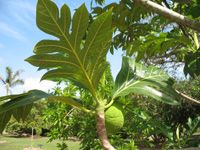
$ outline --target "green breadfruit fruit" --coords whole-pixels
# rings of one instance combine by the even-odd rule
[[[108,108],[105,112],[105,125],[107,133],[108,134],[114,134],[116,133],[123,127],[124,123],[124,114],[122,105],[119,103],[115,102],[113,105]]]

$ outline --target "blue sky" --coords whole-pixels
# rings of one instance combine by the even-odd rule
[[[49,35],[44,33],[37,28],[35,18],[36,20],[36,8],[37,0],[0,0],[0,75],[5,79],[6,76],[5,71],[6,66],[11,67],[14,72],[18,70],[22,70],[25,71],[21,74],[20,78],[25,81],[25,85],[21,86],[17,86],[11,89],[14,94],[22,93],[23,91],[27,91],[33,89],[40,89],[46,91],[54,87],[56,85],[52,82],[46,81],[39,82],[40,78],[46,71],[36,71],[38,69],[23,60],[34,54],[33,49],[36,43],[43,39],[53,38]],[[111,64],[112,73],[115,78],[121,67],[121,57],[122,53],[119,49],[114,55],[108,54],[108,60]],[[69,6],[73,14],[74,9],[78,8],[84,1],[88,9],[90,12],[90,0],[85,1],[83,0],[71,1],[73,0],[52,0],[57,4],[59,8],[65,3]],[[4,85],[0,81],[0,97],[6,94]],[[113,2],[112,0],[108,3]]]

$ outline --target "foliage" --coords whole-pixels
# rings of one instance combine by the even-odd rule
[[[184,134],[185,130],[185,126],[188,121],[189,118],[193,119],[197,118],[200,114],[199,106],[192,103],[181,98],[178,101],[180,105],[173,106],[157,101],[145,96],[133,94],[130,94],[129,96],[131,105],[134,106],[134,109],[128,106],[124,108],[130,111],[128,112],[130,113],[125,116],[133,116],[134,119],[130,119],[130,117],[127,119],[130,124],[130,127],[126,127],[125,129],[126,133],[133,133],[137,134],[138,132],[141,133],[140,129],[142,129],[143,124],[147,124],[148,120],[147,118],[152,118],[151,121],[159,123],[159,121],[162,126],[166,126],[164,127],[166,130],[168,125],[169,131],[172,135],[175,135],[178,127],[179,128],[179,132],[180,134]],[[191,97],[195,99],[199,100],[200,97],[199,92],[199,77],[195,78],[197,79],[192,79],[192,78],[188,81],[179,81],[174,84],[174,86],[177,90],[181,91]],[[161,134],[154,134],[153,137],[154,141],[155,141],[159,142],[164,140],[168,136]],[[150,133],[155,126],[153,122],[152,125],[148,125],[146,128]],[[143,110],[143,113],[142,113],[144,117],[140,117],[138,120],[138,116],[141,116],[141,110]],[[148,135],[143,132],[142,131],[142,135]],[[137,138],[140,134],[133,136]],[[159,117],[160,121],[158,119]],[[137,110],[139,109],[140,111]]]
[[[65,142],[61,143],[63,144],[57,143],[57,147],[61,149],[59,150],[68,150],[68,147],[66,143]]]
[[[183,132],[185,132],[182,136],[179,132],[179,128],[178,126],[176,130],[176,134],[175,136],[171,136],[171,138],[167,139],[169,140],[165,142],[163,146],[165,148],[182,148],[186,147],[191,143],[188,143],[189,139],[197,130],[200,126],[200,117],[198,117],[193,120],[190,117],[188,120],[185,127],[185,131]],[[195,143],[195,145],[189,145],[195,147],[199,146],[199,145]],[[164,127],[163,129],[165,129]]]
[[[119,148],[122,150],[131,150],[129,149],[134,150],[140,150],[136,148],[138,147],[136,146],[134,141],[130,141],[129,143],[125,143]]]
[[[26,132],[32,133],[30,132],[32,128],[34,129],[37,135],[40,135],[42,133],[42,129],[48,129],[48,127],[49,123],[44,123],[44,120],[43,122],[42,118],[44,114],[44,110],[48,109],[47,108],[47,104],[46,101],[37,101],[37,102],[32,105],[33,104],[29,104],[33,107],[32,108],[30,112],[31,113],[24,113],[28,115],[25,120],[22,121],[14,119],[14,117],[13,116],[7,125],[6,130],[6,131],[10,133],[18,132],[22,133]]]
[[[128,105],[126,104],[125,110],[126,114],[125,125],[122,131],[122,136],[127,139],[132,139],[137,143],[138,143],[144,147],[154,147],[153,141],[150,141],[148,138],[149,133],[155,129],[156,128],[154,124],[153,126],[149,124],[150,122],[150,118],[151,118],[144,110],[137,108],[136,104],[135,102],[131,100]]]
[[[82,139],[81,143],[80,144],[80,149],[85,150],[91,149],[92,150],[98,150],[102,149],[102,147],[98,138],[97,139],[98,135],[98,134],[96,130],[96,121],[94,116],[92,115],[87,114],[83,114],[83,113],[79,112],[79,114],[83,115],[78,117],[79,121],[75,121],[75,123],[79,123],[76,125],[79,125],[81,127],[81,131],[80,129],[77,135],[78,137],[78,138]],[[74,120],[76,120],[76,119],[75,117]]]
[[[175,107],[161,103],[162,104],[157,103],[157,107],[161,108],[163,109],[157,109],[157,117],[162,118],[165,122],[166,125],[171,126],[174,133],[175,133],[178,126],[179,126],[180,130],[180,133],[183,132],[182,127],[183,126],[187,123],[188,119],[189,118],[194,119],[200,115],[200,113],[199,106],[192,103],[181,98],[181,99],[178,100],[180,105],[178,105]],[[195,99],[200,100],[199,87],[200,79],[199,77],[195,79],[191,79],[188,81],[181,81],[177,82],[174,86],[177,90],[181,91],[191,97]]]
[[[199,51],[195,53],[190,55],[185,56],[185,64],[184,71],[185,75],[189,75],[188,74],[192,77],[195,78],[195,76],[199,76],[200,74],[200,67],[199,69],[200,63],[200,53]]]
[[[137,113],[135,110],[135,115],[140,118],[133,123],[130,124],[133,133],[136,133],[136,129],[137,129],[141,132],[147,131],[147,133],[146,138],[152,136],[150,137],[154,136],[154,141],[156,136],[161,134],[164,138],[163,140],[165,141],[163,145],[163,148],[182,148],[190,146],[191,146],[195,147],[199,145],[196,143],[192,145],[191,145],[189,140],[191,137],[197,130],[200,126],[200,117],[196,117],[195,119],[188,118],[187,122],[183,125],[183,128],[184,132],[180,132],[180,123],[179,125],[176,129],[176,132],[173,132],[172,128],[170,126],[166,125],[164,121],[159,119],[155,119],[144,113],[146,112],[139,110]]]
[[[114,53],[114,48],[117,49],[121,48],[129,56],[133,56],[138,61],[142,61],[149,65],[153,64],[163,68],[167,65],[166,70],[172,68],[174,72],[177,67],[184,66],[184,71],[185,75],[189,75],[194,77],[194,75],[199,75],[199,67],[197,67],[200,61],[199,58],[199,33],[192,30],[188,28],[181,24],[176,24],[170,20],[164,17],[157,14],[153,13],[148,10],[131,0],[121,0],[118,4],[116,3],[112,3],[105,6],[103,8],[99,7],[94,7],[92,14],[97,16],[104,12],[113,6],[113,13],[112,26],[115,27],[115,35],[112,42],[111,49],[111,53]],[[199,15],[198,10],[200,2],[199,0],[189,1],[184,1],[172,0],[174,1],[159,0],[157,1],[153,0],[153,2],[163,6],[169,10],[171,10],[182,15],[188,16],[194,20],[199,20]],[[100,5],[102,5],[101,1],[95,1]]]
[[[171,88],[169,88],[173,85],[173,81],[168,75],[165,71],[160,70],[154,66],[150,66],[147,68],[143,65],[139,63],[135,63],[133,59],[127,57],[123,57],[122,66],[122,67],[116,78],[115,85],[113,92],[113,98],[120,96],[128,95],[131,92],[145,95],[150,96],[158,100],[164,101],[166,103],[174,105],[179,104],[175,101],[173,101],[173,98],[169,96],[172,95],[177,98],[179,97],[175,91]]]

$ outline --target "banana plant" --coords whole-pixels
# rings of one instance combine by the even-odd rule
[[[65,4],[61,7],[60,12],[56,4],[49,0],[38,0],[36,12],[36,22],[39,29],[46,33],[56,37],[56,40],[42,40],[35,45],[34,50],[35,55],[29,57],[25,60],[34,66],[41,68],[48,68],[48,70],[41,78],[41,80],[53,80],[57,79],[62,80],[66,80],[79,87],[88,90],[93,97],[93,102],[96,107],[95,110],[84,107],[82,103],[84,101],[75,97],[67,97],[57,96],[38,90],[32,90],[22,94],[0,97],[0,101],[9,100],[0,105],[0,132],[3,131],[11,115],[17,116],[17,119],[23,119],[27,116],[15,111],[19,106],[27,111],[23,111],[28,113],[27,109],[31,108],[26,106],[38,100],[45,99],[60,101],[66,104],[74,106],[87,113],[90,113],[96,116],[96,127],[102,147],[107,150],[113,150],[115,149],[109,142],[105,126],[105,118],[104,111],[111,106],[116,101],[118,97],[133,93],[143,94],[173,105],[177,105],[178,95],[172,87],[173,81],[165,71],[160,70],[154,66],[146,67],[140,63],[136,63],[132,58],[127,57],[123,57],[121,69],[117,76],[112,94],[110,96],[110,100],[107,104],[104,99],[105,95],[98,91],[101,88],[103,75],[108,65],[106,58],[112,39],[113,28],[111,28],[112,14],[112,8],[99,16],[89,26],[89,13],[84,4],[81,5],[75,12],[72,19],[69,7]]]

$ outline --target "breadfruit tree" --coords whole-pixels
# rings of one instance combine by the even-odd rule
[[[43,99],[43,98],[62,102],[69,105],[76,107],[85,112],[96,116],[96,127],[102,147],[107,150],[111,150],[115,149],[114,146],[110,145],[107,134],[106,127],[110,134],[117,132],[123,125],[123,107],[117,102],[117,98],[123,96],[133,93],[143,94],[164,102],[174,105],[178,104],[176,100],[180,97],[172,87],[173,81],[165,71],[161,70],[154,66],[146,66],[129,57],[123,57],[121,69],[117,75],[112,93],[106,101],[105,98],[105,93],[102,89],[106,83],[102,78],[104,78],[104,73],[109,64],[105,59],[112,42],[112,35],[114,30],[112,27],[112,8],[102,13],[89,25],[89,14],[84,4],[81,5],[75,12],[72,19],[69,7],[65,3],[59,10],[55,3],[49,0],[38,0],[36,14],[36,22],[39,29],[48,34],[55,36],[57,40],[42,40],[37,43],[34,48],[34,54],[25,60],[32,65],[42,68],[48,68],[48,70],[41,78],[41,80],[65,80],[76,86],[87,90],[93,97],[92,103],[96,106],[95,110],[83,105],[84,101],[77,97],[57,96],[38,90],[32,90],[22,94],[0,97],[0,101],[9,100],[0,105],[0,132],[2,132],[12,115],[18,120],[25,118],[30,111],[31,107],[29,106],[34,102]],[[121,122],[115,128],[112,122],[116,121],[114,118],[120,119]],[[115,113],[109,113],[110,110],[120,114],[114,117]],[[111,131],[112,126],[115,130]]]

